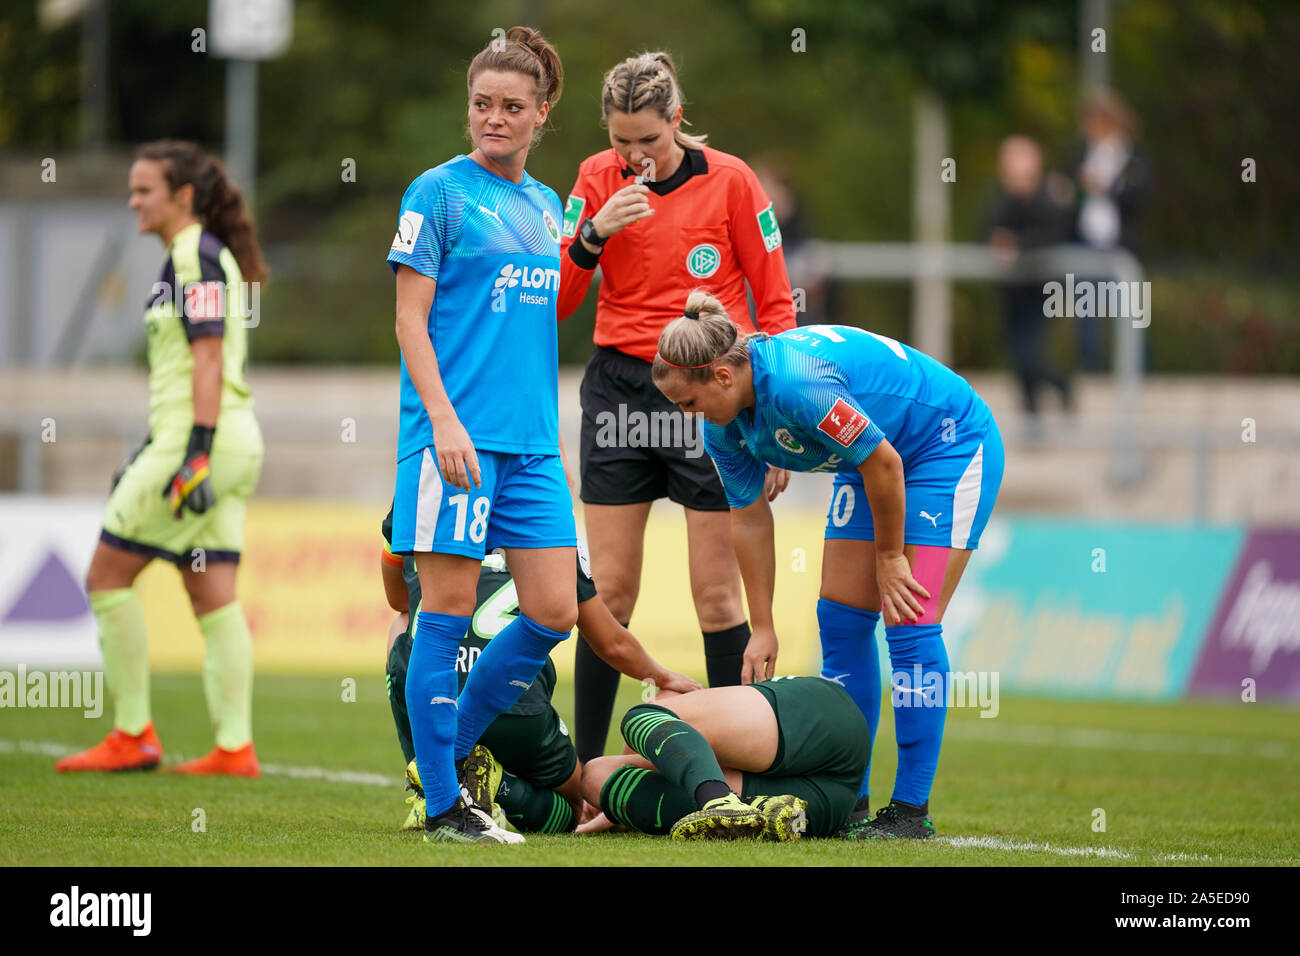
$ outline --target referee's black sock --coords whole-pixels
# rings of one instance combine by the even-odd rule
[[[579,631],[575,655],[575,714],[574,743],[580,760],[585,763],[604,754],[620,676],[619,672],[603,661],[590,646]]]
[[[743,655],[751,634],[747,620],[737,625],[721,631],[703,632],[708,687],[731,686],[740,685],[743,665]]]

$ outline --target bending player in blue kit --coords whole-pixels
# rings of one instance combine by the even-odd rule
[[[928,803],[942,740],[950,668],[942,634],[942,616],[994,506],[1004,464],[1001,436],[986,404],[961,377],[927,355],[886,337],[848,326],[809,326],[770,336],[740,336],[717,299],[699,290],[689,297],[684,315],[670,323],[661,335],[652,375],[659,389],[686,412],[704,415],[703,444],[714,460],[732,508],[734,545],[749,602],[753,635],[745,654],[744,683],[771,677],[778,648],[771,613],[775,574],[772,513],[762,487],[768,464],[794,471],[835,473],[825,536],[821,590],[817,613],[823,654],[823,676],[842,684],[862,709],[874,740],[882,692],[874,627],[885,616],[899,764],[891,803],[869,818],[869,763],[854,812],[842,835],[848,838],[926,838],[934,834]]]
[[[415,627],[406,690],[416,760],[426,799],[425,841],[521,842],[523,838],[497,827],[460,785],[458,770],[489,723],[512,706],[541,670],[553,646],[568,636],[576,620],[576,538],[571,499],[559,453],[556,312],[560,278],[560,200],[524,170],[527,154],[560,94],[563,70],[557,53],[536,30],[515,26],[476,55],[468,68],[468,130],[474,149],[418,176],[406,191],[388,261],[396,274],[397,336],[402,355],[401,406],[392,552],[414,554],[424,599]],[[456,656],[474,609],[481,562],[488,548],[504,547],[517,587],[519,615],[488,644],[457,698]]]

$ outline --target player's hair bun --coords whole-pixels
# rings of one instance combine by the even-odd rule
[[[720,362],[736,366],[748,361],[746,343],[719,300],[705,290],[696,289],[688,296],[682,316],[669,323],[661,334],[652,371],[653,378],[659,381],[675,371],[686,376],[692,381],[706,381],[711,377],[713,366]]]
[[[467,90],[472,90],[474,81],[478,74],[486,70],[521,73],[533,78],[536,84],[538,107],[544,102],[554,108],[562,93],[564,73],[562,63],[558,53],[540,31],[530,27],[516,25],[506,30],[504,40],[499,36],[495,37],[473,58],[467,71]]]

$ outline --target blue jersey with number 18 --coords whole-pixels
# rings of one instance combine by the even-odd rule
[[[560,204],[556,193],[524,172],[519,184],[496,175],[463,154],[420,175],[406,191],[388,261],[395,272],[404,264],[437,281],[427,328],[449,400],[476,449],[519,454],[558,454],[558,375],[556,305],[560,284]],[[431,422],[402,360],[398,461],[434,443]]]
[[[992,418],[988,407],[963,378],[932,358],[893,339],[853,327],[824,325],[798,328],[773,337],[752,339],[748,345],[757,404],[723,427],[705,422],[702,432],[704,447],[714,460],[732,507],[751,505],[761,493],[767,464],[802,472],[854,472],[884,438],[899,452],[905,471],[928,454],[948,453],[955,445],[983,437]]]

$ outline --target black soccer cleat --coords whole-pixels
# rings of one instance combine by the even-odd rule
[[[867,830],[871,823],[871,817],[868,797],[859,797],[850,813],[846,822],[835,835],[842,839],[863,839],[867,837]]]
[[[878,810],[874,819],[855,833],[854,838],[863,839],[928,839],[933,837],[936,831],[928,815],[928,807],[917,807],[892,800],[889,805]]]
[[[507,832],[496,826],[486,814],[468,804],[462,796],[447,810],[435,817],[427,817],[424,826],[424,842],[458,842],[467,843],[476,842],[509,843],[523,842],[522,837]]]

